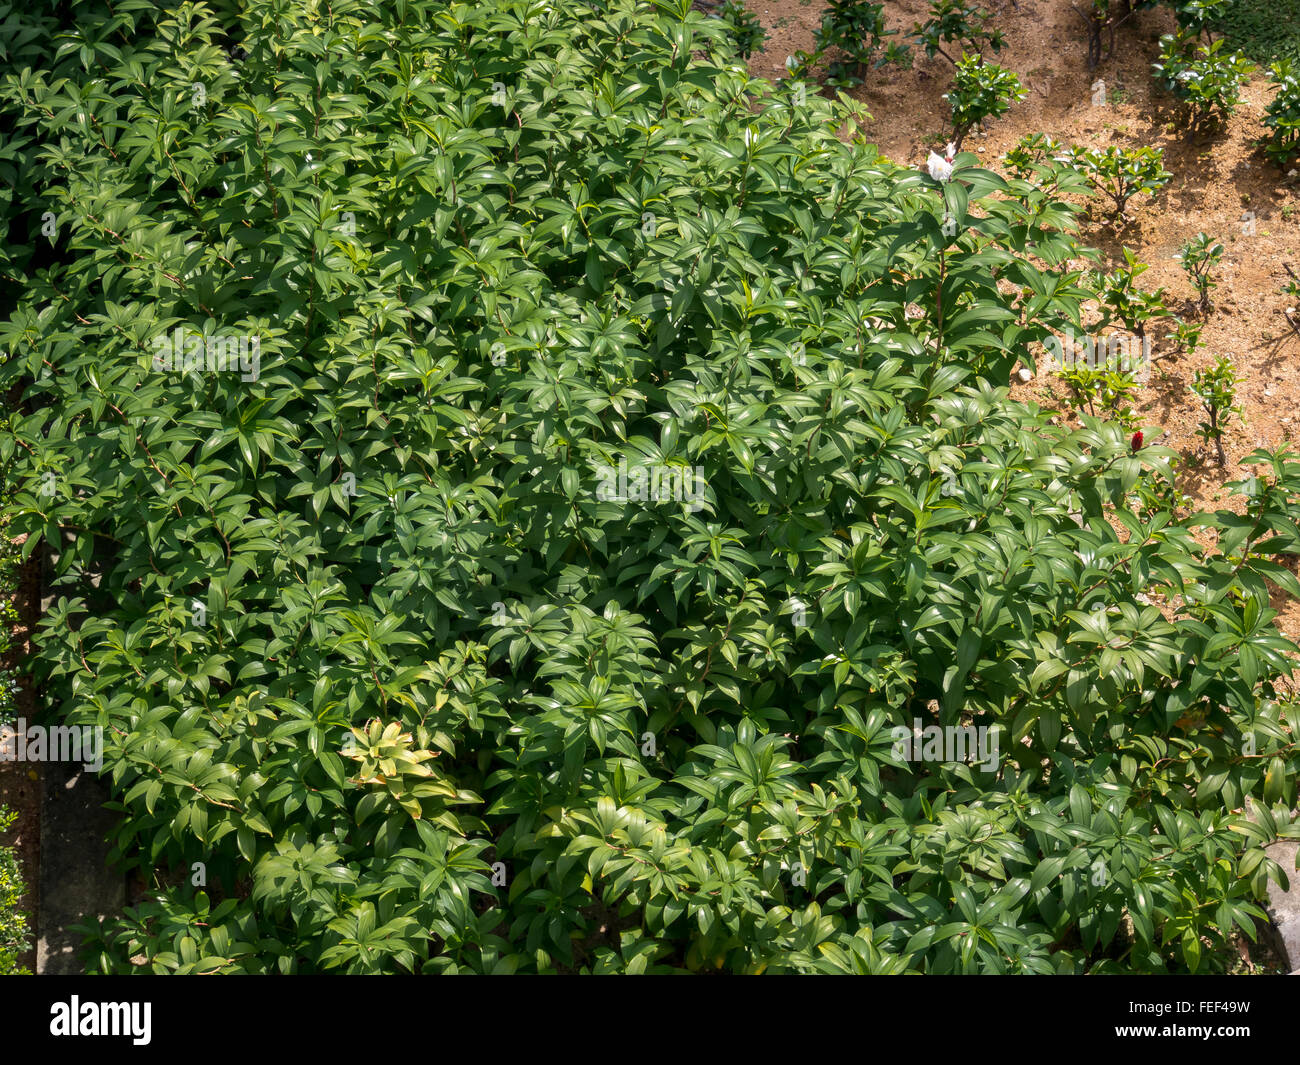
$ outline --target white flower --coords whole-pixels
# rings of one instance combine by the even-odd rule
[[[952,162],[931,151],[928,156],[927,163],[928,172],[933,179],[942,182],[947,182],[951,177],[953,169]]]

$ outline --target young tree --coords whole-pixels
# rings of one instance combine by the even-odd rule
[[[1191,389],[1201,402],[1206,417],[1199,427],[1202,439],[1215,445],[1219,466],[1227,466],[1222,441],[1226,423],[1234,413],[1240,417],[1242,409],[1236,402],[1236,386],[1243,379],[1237,375],[1230,358],[1221,355],[1211,366],[1195,372]]]
[[[954,148],[959,152],[965,137],[974,127],[1006,113],[1013,102],[1023,99],[1026,94],[1014,72],[991,63],[984,63],[978,55],[963,55],[956,65],[952,87],[945,96],[951,110]]]

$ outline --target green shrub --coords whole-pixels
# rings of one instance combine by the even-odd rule
[[[1005,38],[1001,31],[991,26],[989,12],[960,0],[932,0],[926,21],[915,25],[911,34],[931,59],[938,53],[956,68],[958,62],[942,45],[949,44],[960,55],[964,53],[982,54],[986,47],[996,54],[1005,46]]]
[[[869,66],[880,67],[888,63],[910,66],[911,59],[906,45],[886,40],[898,31],[886,30],[882,4],[859,0],[832,0],[822,13],[822,21],[814,32],[814,48],[812,52],[800,50],[786,59],[786,68],[790,78],[801,79],[810,77],[814,68],[829,55],[834,56],[826,71],[825,84],[838,89],[861,85]]]
[[[966,135],[977,125],[1006,113],[1013,102],[1023,99],[1026,94],[1015,73],[992,63],[984,63],[979,55],[963,55],[956,65],[952,86],[945,96],[951,112],[954,145],[959,151]]]
[[[1198,293],[1198,307],[1201,312],[1208,312],[1211,306],[1209,296],[1210,290],[1218,285],[1213,276],[1213,270],[1221,260],[1225,250],[1224,245],[1201,231],[1197,236],[1185,242],[1176,257],[1188,279]]]
[[[881,66],[889,62],[908,63],[906,48],[886,41],[898,31],[886,30],[882,3],[871,3],[864,0],[831,0],[823,13],[822,22],[813,35],[817,55],[836,53],[838,57],[828,68],[827,83],[837,87],[850,87],[861,83],[870,65]]]
[[[26,890],[16,854],[12,849],[0,845],[0,975],[30,975],[30,971],[19,965],[19,959],[30,947],[29,930],[26,916],[19,908],[20,901]],[[0,805],[0,834],[7,832],[18,816]]]
[[[1123,250],[1125,265],[1107,274],[1099,273],[1094,276],[1093,285],[1097,291],[1103,314],[1099,328],[1105,328],[1117,321],[1138,338],[1145,339],[1148,322],[1166,317],[1168,310],[1164,302],[1165,288],[1159,288],[1152,292],[1139,288],[1136,279],[1149,268],[1147,264],[1139,262],[1129,248]]]
[[[1127,217],[1126,210],[1129,201],[1134,195],[1143,194],[1154,196],[1173,176],[1163,168],[1163,149],[1148,147],[1124,149],[1113,146],[1102,149],[1075,145],[1069,152],[1070,164],[1083,175],[1095,191],[1110,200],[1113,207],[1110,218],[1116,223]]]
[[[1271,82],[1275,89],[1274,96],[1266,106],[1263,123],[1271,132],[1265,141],[1265,151],[1271,159],[1281,164],[1287,163],[1295,152],[1297,141],[1300,137],[1300,76],[1293,60],[1287,59],[1274,63],[1270,68]]]
[[[1094,188],[1079,172],[1068,149],[1049,135],[1037,133],[1023,135],[1019,142],[1005,153],[1003,162],[1011,172],[1009,190],[1018,195],[1022,204],[1027,210],[1035,203],[1042,210],[1059,211],[1057,196],[1072,193],[1086,196],[1092,194]],[[1058,225],[1065,220],[1058,216]]]
[[[1086,407],[1090,415],[1103,416],[1114,421],[1126,431],[1138,427],[1138,417],[1130,405],[1131,397],[1141,386],[1132,370],[1103,359],[1097,366],[1081,362],[1065,365],[1058,374],[1069,388],[1079,409]]]
[[[1169,449],[1133,449],[1119,427],[1086,417],[1074,430],[1008,398],[1007,380],[1021,353],[1079,322],[1086,298],[1071,206],[958,155],[944,183],[883,159],[860,135],[840,142],[846,108],[747,76],[721,26],[678,3],[538,4],[263,0],[231,27],[247,55],[234,69],[203,9],[121,5],[58,39],[44,16],[17,16],[47,58],[4,76],[0,102],[18,136],[10,231],[32,234],[50,209],[62,233],[47,263],[9,257],[17,297],[0,329],[4,385],[24,384],[27,406],[0,448],[22,482],[12,521],[57,552],[33,670],[60,720],[105,726],[105,767],[122,815],[114,852],[153,884],[149,899],[91,933],[91,969],[109,972],[1095,972],[1204,970],[1235,927],[1252,933],[1267,879],[1281,873],[1261,848],[1294,831],[1294,712],[1274,698],[1295,648],[1273,628],[1267,581],[1300,592],[1278,555],[1300,552],[1300,460],[1258,453],[1266,474],[1246,513],[1203,514],[1214,550],[1169,512]],[[182,328],[183,355],[208,338],[258,338],[259,372],[167,368],[163,340]],[[976,730],[988,761],[903,744],[915,726]],[[202,862],[208,886],[163,875]],[[1259,825],[1233,813],[1250,795],[1263,812]]]
[[[747,58],[762,47],[767,35],[758,17],[746,7],[744,0],[724,0],[718,12],[718,17],[726,24],[728,37],[742,58]]]
[[[1240,101],[1241,88],[1255,69],[1255,65],[1241,53],[1223,53],[1223,39],[1195,46],[1194,52],[1188,48],[1189,41],[1179,36],[1166,35],[1161,38],[1160,59],[1152,66],[1156,77],[1167,91],[1174,93],[1190,110],[1192,118],[1188,131],[1194,132],[1205,124],[1218,121],[1234,113]]]

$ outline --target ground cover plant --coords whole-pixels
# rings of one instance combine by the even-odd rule
[[[52,716],[106,728],[105,764],[121,814],[116,853],[150,881],[149,898],[89,934],[91,968],[107,972],[1072,972],[1204,970],[1234,929],[1253,935],[1276,837],[1295,837],[1290,645],[1271,624],[1270,584],[1300,594],[1285,557],[1300,552],[1300,456],[1259,452],[1246,510],[1179,516],[1171,504],[1173,452],[1098,417],[1069,428],[1007,394],[1012,369],[1055,335],[1080,331],[1091,290],[1072,203],[1036,183],[1039,163],[1004,179],[961,152],[938,177],[881,158],[846,103],[748,76],[722,23],[674,3],[267,3],[86,6],[71,37],[53,19],[14,10],[1,25],[13,68],[0,89],[10,174],[1,378],[25,397],[0,450],[20,481],[12,522],[47,559],[54,602],[39,630],[33,670]],[[1159,158],[1141,157],[1116,200],[1158,187]],[[979,741],[984,761],[931,749],[938,727]]]
[[[1226,2],[1201,5],[1207,12],[1209,29],[1226,37],[1232,47],[1241,50],[1262,64],[1281,59],[1300,59],[1300,11],[1290,4],[1280,4],[1273,0],[1230,0]],[[1180,23],[1185,23],[1194,10],[1194,6],[1173,3],[1176,15],[1186,6],[1188,13],[1180,18]]]

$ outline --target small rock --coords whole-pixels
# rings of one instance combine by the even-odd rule
[[[1262,394],[1266,397],[1270,397],[1274,394],[1272,389],[1265,389]]]
[[[1032,373],[1026,368],[1021,367],[1017,372],[1017,378],[1022,383],[1028,383],[1032,378]]]

